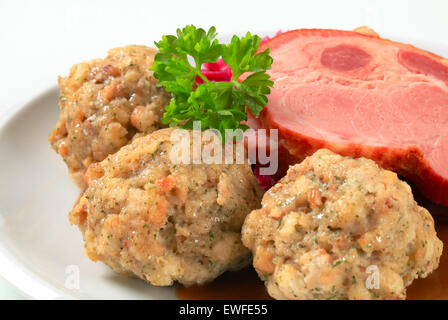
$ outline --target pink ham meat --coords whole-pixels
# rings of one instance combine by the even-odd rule
[[[448,206],[448,62],[440,57],[412,46],[354,32],[310,29],[286,32],[262,44],[259,51],[270,48],[274,62],[270,74],[275,83],[267,104],[259,119],[263,127],[279,129],[280,145],[299,161],[321,148],[326,148],[345,156],[370,158],[383,167],[394,171],[414,182],[425,196],[436,203]]]

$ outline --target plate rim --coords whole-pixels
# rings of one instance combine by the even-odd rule
[[[0,244],[0,276],[26,298],[33,299],[47,300],[58,299],[76,299],[76,297],[65,293],[51,285],[22,263],[18,259],[8,248],[7,244],[3,240]],[[4,112],[0,121],[0,136],[4,133],[5,127],[23,112],[32,106],[32,104],[50,94],[57,93],[58,89],[58,85],[51,85],[36,95],[29,98],[22,104],[13,106]]]

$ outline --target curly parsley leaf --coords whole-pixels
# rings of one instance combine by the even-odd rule
[[[225,138],[225,129],[247,129],[241,122],[247,119],[247,105],[254,116],[258,116],[267,101],[267,97],[273,84],[265,70],[270,69],[273,61],[269,54],[269,48],[263,52],[257,53],[261,40],[259,36],[248,33],[243,37],[234,36],[228,45],[220,44],[216,38],[216,30],[213,26],[207,31],[191,25],[182,29],[178,29],[176,35],[164,35],[161,41],[155,43],[159,51],[151,68],[160,85],[173,94],[170,104],[166,106],[162,121],[173,126],[181,126],[185,128],[192,128],[194,121],[201,121],[202,129],[218,129]],[[214,63],[221,57],[232,70],[232,78],[230,82],[212,82],[200,73],[202,64],[207,62]],[[195,83],[196,77],[200,77],[204,82],[200,84]],[[238,80],[241,76],[246,77],[242,82]]]

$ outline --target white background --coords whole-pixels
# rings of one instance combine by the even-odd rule
[[[448,55],[448,0],[406,1],[316,1],[282,1],[278,0],[264,1],[225,0],[221,1],[170,1],[166,0],[150,1],[135,0],[107,1],[12,1],[0,0],[0,116],[10,108],[17,108],[37,94],[56,83],[58,75],[65,75],[72,64],[88,59],[104,56],[109,48],[130,44],[143,44],[150,45],[164,33],[174,33],[176,28],[190,23],[205,28],[214,25],[221,34],[251,31],[256,31],[261,35],[265,31],[305,28],[325,28],[352,29],[361,25],[369,25],[384,37],[405,41],[418,40],[419,46],[430,49],[438,44],[439,54]],[[20,294],[0,279],[0,298],[21,298]]]

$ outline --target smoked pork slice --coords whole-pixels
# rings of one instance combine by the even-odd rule
[[[262,44],[260,50],[270,49],[274,60],[272,68],[269,72],[274,82],[274,87],[269,97],[269,101],[259,118],[262,127],[279,129],[280,147],[284,148],[299,161],[321,148],[326,148],[345,156],[370,158],[384,168],[392,170],[414,182],[425,196],[436,203],[448,206],[448,62],[436,55],[409,45],[355,32],[334,30],[306,29],[286,32]]]

